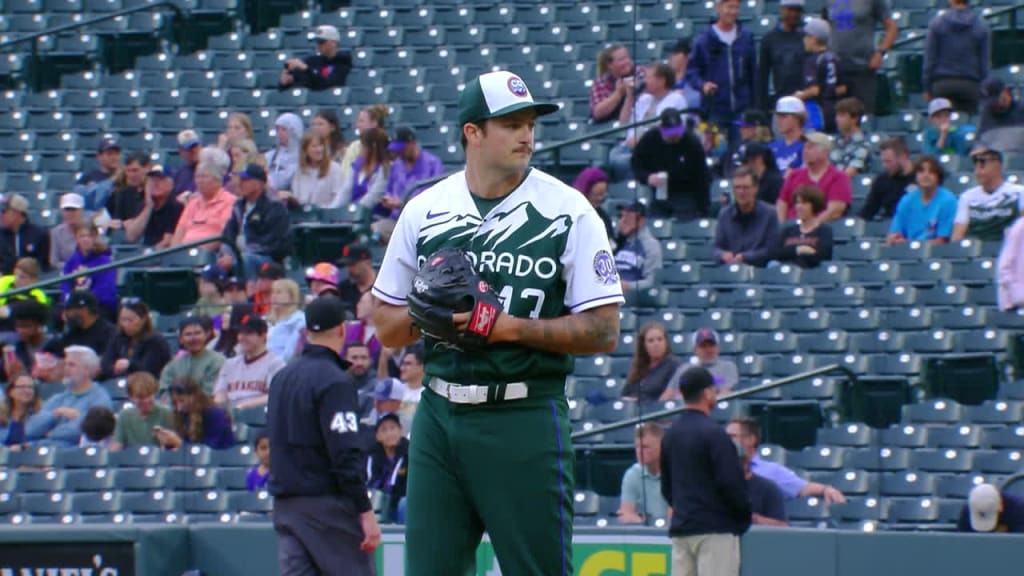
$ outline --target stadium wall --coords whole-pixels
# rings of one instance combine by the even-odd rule
[[[143,527],[81,526],[28,526],[0,528],[0,576],[181,576],[184,571],[197,568],[205,576],[268,576],[276,574],[276,538],[268,525],[199,524]],[[927,532],[889,532],[867,533],[846,531],[756,528],[743,538],[743,576],[916,576],[942,576],[1019,574],[1024,563],[1024,537],[1013,535],[975,535]],[[573,545],[577,576],[667,576],[669,572],[669,544],[662,529],[580,529]],[[377,555],[380,576],[402,576],[403,536],[401,531],[385,528],[384,542]],[[499,576],[489,545],[485,541],[478,554],[479,576]]]

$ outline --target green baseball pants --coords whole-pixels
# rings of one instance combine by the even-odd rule
[[[567,402],[560,389],[556,395],[476,405],[454,404],[429,389],[424,391],[412,425],[407,502],[405,573],[409,576],[449,576],[476,575],[476,552],[485,531],[489,536],[503,576],[567,576],[573,573],[571,553],[575,469]]]

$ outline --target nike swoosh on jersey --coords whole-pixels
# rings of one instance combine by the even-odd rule
[[[425,218],[429,220],[446,215],[450,213],[450,211],[441,212],[435,213],[431,213],[429,210]]]

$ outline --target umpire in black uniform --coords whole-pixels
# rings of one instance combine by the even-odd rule
[[[275,498],[273,519],[279,542],[279,566],[282,576],[333,575],[374,575],[376,571],[373,552],[380,542],[380,530],[369,500],[360,446],[357,390],[346,370],[348,363],[339,356],[344,340],[344,304],[335,296],[324,296],[311,301],[305,312],[308,341],[301,356],[291,362],[275,376],[271,383],[268,408],[268,431],[273,465],[268,488]]]

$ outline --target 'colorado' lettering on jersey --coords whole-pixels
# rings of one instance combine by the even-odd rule
[[[477,271],[500,296],[505,312],[519,317],[550,318],[603,305],[623,302],[621,287],[610,261],[608,241],[599,217],[582,195],[550,176],[534,168],[521,184],[485,215],[481,215],[467,187],[464,172],[454,174],[418,196],[407,205],[398,221],[372,292],[380,300],[395,305],[404,305],[415,273],[428,256],[443,247],[457,247],[467,252]],[[573,366],[569,355],[551,354],[512,345],[495,345],[484,355],[468,355],[436,342],[428,342],[428,374],[458,382],[470,377],[482,380],[507,381],[568,374]]]

